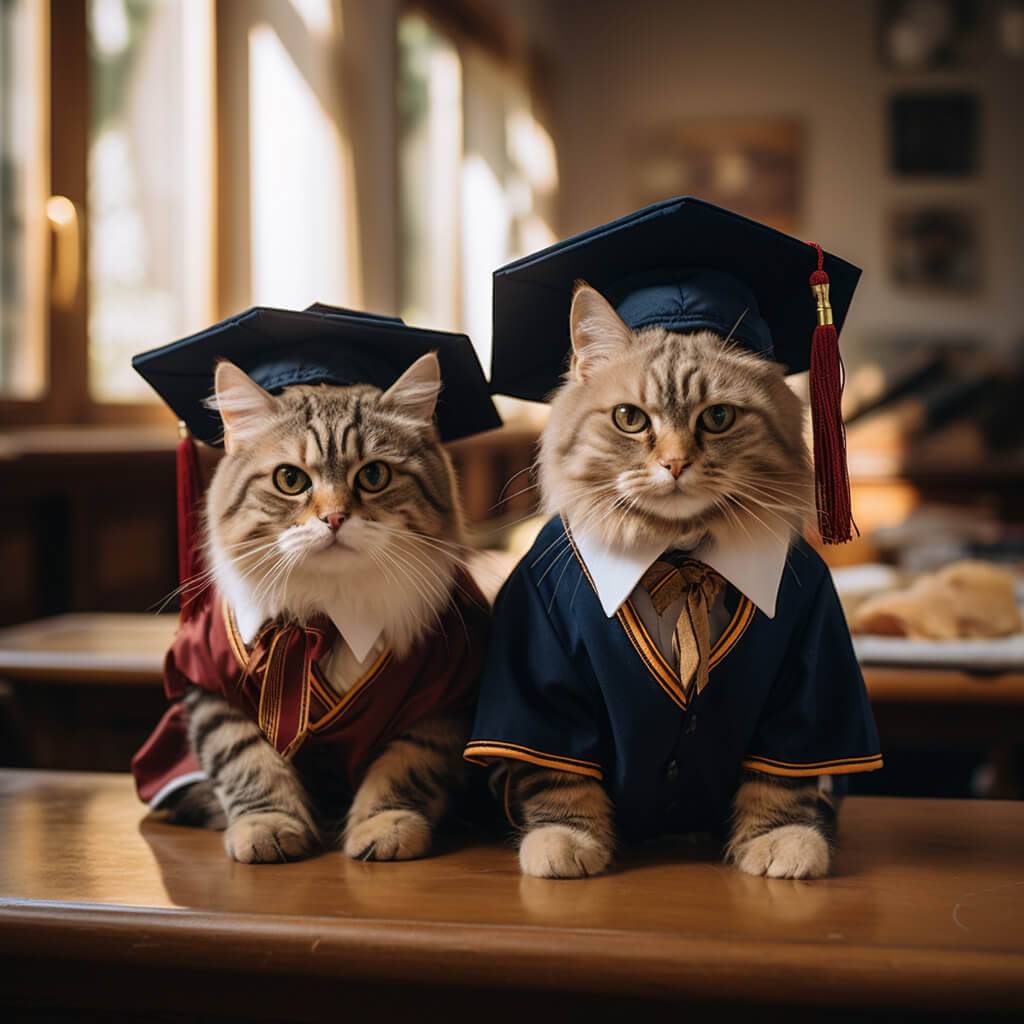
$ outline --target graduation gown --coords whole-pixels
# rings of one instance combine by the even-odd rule
[[[730,584],[724,595],[730,620],[711,651],[709,681],[702,692],[687,699],[676,668],[664,658],[628,599],[611,619],[605,615],[570,532],[560,517],[549,521],[498,596],[472,737],[464,755],[482,765],[504,757],[600,779],[613,800],[620,829],[629,836],[671,831],[720,831],[725,825],[744,769],[790,778],[872,771],[883,766],[872,713],[841,606],[825,563],[803,539],[793,542],[780,586],[775,615],[771,620]]]
[[[368,766],[388,742],[430,715],[470,708],[474,702],[491,618],[485,600],[467,573],[457,573],[449,604],[439,624],[400,659],[383,650],[344,694],[334,692],[319,665],[340,637],[328,619],[300,627],[273,622],[265,625],[249,647],[243,642],[229,606],[214,590],[193,617],[181,625],[165,661],[164,689],[171,706],[131,763],[140,799],[155,807],[179,787],[205,777],[187,742],[187,712],[181,700],[191,685],[219,695],[256,721],[268,742],[294,763],[308,789],[321,799],[350,799]]]

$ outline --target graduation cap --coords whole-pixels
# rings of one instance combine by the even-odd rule
[[[409,327],[400,319],[316,304],[301,312],[261,307],[252,308],[193,335],[133,357],[133,366],[168,404],[196,439],[219,447],[223,428],[219,415],[204,404],[212,393],[216,363],[224,358],[236,364],[264,389],[274,394],[289,385],[323,383],[338,385],[372,384],[386,390],[417,358],[432,351],[438,354],[443,385],[436,412],[438,430],[443,440],[449,441],[501,426],[471,341],[464,335]]]
[[[841,410],[842,373],[837,336],[846,318],[860,274],[859,268],[807,242],[689,196],[667,199],[501,267],[494,275],[492,391],[525,399],[545,400],[559,383],[571,348],[569,317],[575,282],[583,280],[603,293],[632,330],[655,326],[682,333],[709,329],[763,356],[784,364],[790,374],[810,369],[817,500],[820,530],[825,543],[844,542],[853,532]]]
[[[416,359],[432,351],[437,353],[443,386],[435,412],[440,438],[449,441],[501,426],[484,375],[467,335],[408,327],[400,318],[380,316],[317,303],[302,312],[255,307],[190,336],[133,357],[132,365],[179,417],[182,427],[177,453],[179,577],[184,588],[201,571],[197,519],[202,488],[194,437],[216,447],[222,444],[223,426],[219,414],[204,403],[213,392],[216,364],[229,359],[271,394],[291,385],[323,383],[337,385],[370,384],[387,389]],[[185,588],[182,599],[182,620],[190,619],[196,605]]]

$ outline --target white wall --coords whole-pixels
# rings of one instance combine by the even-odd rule
[[[803,118],[806,128],[806,198],[801,231],[864,268],[864,276],[844,338],[844,348],[864,337],[923,331],[945,336],[971,333],[1000,346],[1024,342],[1024,62],[1000,54],[995,39],[995,3],[984,4],[986,57],[979,68],[940,74],[906,74],[882,68],[876,54],[875,4],[860,0],[637,0],[563,0],[549,7],[558,14],[557,37],[547,39],[558,59],[554,101],[561,176],[561,231],[569,235],[633,209],[629,142],[650,128],[697,116],[782,115]],[[947,198],[979,208],[985,261],[984,284],[976,298],[908,296],[889,285],[884,230],[889,209],[906,200]],[[962,87],[976,91],[982,103],[980,170],[976,177],[953,183],[900,182],[887,173],[885,99],[899,87]]]

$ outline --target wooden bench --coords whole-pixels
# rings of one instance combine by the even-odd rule
[[[522,1014],[578,1020],[595,1011],[641,1013],[676,1020],[712,1006],[754,1011],[761,1021],[781,1012],[820,1021],[823,1011],[940,1011],[960,1018],[988,1011],[1024,1009],[1024,804],[851,798],[841,810],[841,844],[834,878],[813,883],[755,879],[719,864],[713,848],[681,839],[652,842],[628,851],[616,873],[580,882],[521,879],[510,847],[477,837],[419,862],[365,865],[334,853],[289,865],[246,866],[227,860],[218,834],[174,827],[146,817],[124,775],[0,772],[0,961],[5,966],[0,1005],[80,1018],[87,1011],[118,1012],[126,1019],[206,1019],[228,1014],[251,1019],[333,1020],[369,1010],[380,1021],[406,1011],[435,1020],[522,1020]]]

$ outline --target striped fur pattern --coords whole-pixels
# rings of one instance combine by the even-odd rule
[[[256,723],[218,696],[194,687],[185,698],[189,714],[188,741],[211,782],[213,791],[221,805],[226,826],[225,843],[228,854],[235,860],[248,863],[285,861],[307,856],[319,846],[319,838],[310,801],[292,765],[266,743]]]
[[[777,878],[818,878],[827,875],[831,859],[835,817],[830,791],[816,779],[789,779],[746,772],[735,799],[732,835],[726,850],[726,859],[746,873]],[[831,783],[826,776],[821,783]]]
[[[463,527],[452,466],[431,421],[441,380],[436,355],[423,356],[386,392],[373,387],[293,386],[272,397],[231,363],[221,363],[216,374],[216,403],[225,424],[225,454],[210,485],[206,513],[209,576],[193,586],[214,582],[231,606],[246,643],[267,620],[301,621],[321,613],[380,624],[382,633],[369,658],[386,647],[399,659],[433,626],[448,602],[457,566],[464,562]],[[257,725],[219,698],[197,689],[188,698],[191,745],[210,781],[177,795],[171,815],[182,823],[224,827],[227,853],[239,861],[260,862],[298,859],[334,842],[362,859],[401,859],[427,853],[433,833],[466,773],[461,751],[468,734],[468,723],[452,717],[428,720],[388,746],[371,766],[356,795],[341,833],[317,822],[340,819],[346,808],[315,808],[292,766],[265,741]],[[363,668],[346,646],[339,645],[324,666],[327,683],[342,694]]]
[[[507,762],[503,782],[499,780],[507,817],[520,833],[519,858],[522,872],[530,876],[553,878],[577,878],[601,873],[610,865],[615,845],[611,803],[602,785],[591,778],[516,762]]]
[[[391,743],[371,767],[356,795],[349,813],[343,840],[344,851],[350,857],[362,860],[382,860],[405,859],[423,855],[429,850],[433,829],[449,810],[452,797],[465,786],[467,770],[462,754],[470,726],[469,716],[435,716],[423,722]]]
[[[678,335],[655,326],[633,333],[598,291],[582,283],[576,290],[570,316],[574,358],[564,384],[554,396],[538,462],[545,510],[567,515],[577,533],[589,531],[611,547],[656,540],[665,548],[691,549],[710,535],[723,542],[756,524],[787,537],[801,527],[813,505],[813,482],[803,434],[803,409],[777,364],[756,356],[709,331]],[[527,875],[579,877],[605,869],[613,855],[612,809],[599,783],[555,771],[515,768],[509,774],[510,794],[521,824],[520,862]],[[739,787],[729,857],[742,871],[791,877],[812,877],[828,871],[828,841],[809,811],[817,802],[817,780],[799,785],[759,775]],[[708,429],[706,413],[727,424],[724,430]]]

